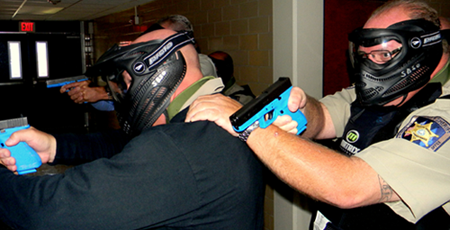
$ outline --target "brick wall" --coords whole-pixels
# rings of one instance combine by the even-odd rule
[[[446,0],[426,0],[429,5],[437,10],[439,15],[445,17],[450,20],[450,1]]]
[[[141,25],[150,25],[156,22],[159,18],[171,14],[181,14],[187,17],[193,23],[195,37],[200,46],[202,53],[207,54],[219,50],[229,53],[233,58],[235,66],[235,76],[239,84],[249,84],[254,93],[258,94],[272,83],[272,0],[157,0],[137,7],[138,13],[142,20]],[[95,57],[97,57],[113,44],[123,40],[134,40],[139,34],[129,21],[134,17],[134,8],[123,12],[110,15],[94,20],[95,32]]]

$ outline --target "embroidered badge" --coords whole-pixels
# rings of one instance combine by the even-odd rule
[[[414,125],[414,127],[410,129],[405,132],[405,135],[409,134],[412,136],[411,137],[410,141],[413,142],[417,140],[419,140],[427,147],[430,145],[428,144],[432,137],[440,137],[431,131],[431,126],[433,123],[433,122],[423,125],[418,124],[420,123],[415,122]]]
[[[409,124],[402,129],[397,136],[397,138],[402,138],[407,140],[418,145],[431,150],[436,151],[445,143],[450,139],[450,124],[445,120],[440,117],[420,117],[414,116]]]
[[[359,132],[355,130],[350,130],[347,134],[346,138],[347,142],[351,143],[355,143],[359,138]]]

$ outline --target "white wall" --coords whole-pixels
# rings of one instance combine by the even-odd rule
[[[311,0],[273,0],[273,42],[274,80],[281,76],[286,76],[291,77],[293,85],[303,88],[308,94],[317,98],[322,98],[322,81],[323,25],[324,21],[323,10],[324,5],[323,1]]]
[[[323,50],[323,9],[324,5],[323,1],[311,0],[273,0],[273,61],[274,71],[273,76],[275,81],[281,76],[286,76],[290,77],[293,85],[303,88],[307,94],[317,98],[321,98],[323,94],[322,85],[322,80],[323,60],[322,56]],[[292,190],[284,188],[283,196],[275,188],[274,201],[274,224],[275,230],[308,230],[309,223],[311,214],[308,210],[309,199]]]

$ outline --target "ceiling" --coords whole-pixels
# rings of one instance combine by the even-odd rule
[[[46,20],[51,21],[74,20],[81,21],[90,20],[110,14],[133,8],[136,6],[145,4],[154,0],[0,0],[0,20]],[[448,6],[448,0],[434,0],[432,6],[444,8]],[[450,16],[444,14],[450,11],[446,10],[445,12],[440,12],[440,14],[450,19]]]
[[[151,0],[0,0],[0,20],[46,20],[50,21],[73,20],[85,21],[93,19],[117,12],[132,8],[139,5],[153,1]]]

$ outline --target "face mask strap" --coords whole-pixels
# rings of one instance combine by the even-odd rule
[[[162,62],[169,56],[182,47],[187,44],[194,44],[195,42],[193,37],[190,37],[188,32],[182,32],[173,35],[164,40],[160,46],[155,50],[147,56],[143,58],[144,61],[147,65],[147,69],[152,69],[159,65]]]

